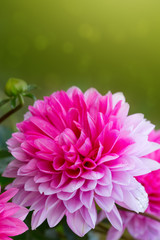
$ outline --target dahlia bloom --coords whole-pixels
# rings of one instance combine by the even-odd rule
[[[160,145],[148,141],[148,135],[154,127],[151,123],[145,120],[142,114],[136,114],[128,116],[129,105],[125,101],[124,96],[120,93],[113,94],[109,93],[103,96],[99,92],[94,89],[89,89],[83,94],[80,89],[73,87],[66,92],[62,91],[56,92],[50,96],[35,102],[34,106],[30,106],[23,122],[17,124],[18,132],[13,134],[12,138],[8,142],[9,150],[15,158],[8,166],[3,176],[15,178],[15,179],[10,187],[16,187],[20,190],[14,198],[14,202],[26,206],[30,206],[30,210],[33,210],[32,219],[32,229],[37,228],[46,218],[50,227],[54,227],[66,215],[68,225],[77,235],[82,236],[95,226],[99,217],[96,208],[96,204],[101,208],[102,212],[116,229],[122,229],[122,219],[116,207],[115,203],[133,210],[137,212],[144,212],[148,205],[148,198],[143,186],[134,178],[136,176],[150,172],[151,170],[158,169],[159,165],[156,161],[145,158],[143,156],[158,149]]]
[[[10,236],[15,236],[21,234],[27,230],[28,230],[28,228],[23,221],[28,213],[28,210],[25,208],[21,206],[19,206],[14,203],[8,202],[17,192],[19,190],[12,188],[1,194],[0,195],[0,239],[3,240],[11,240]]]
[[[147,217],[146,217],[132,213],[121,211],[121,215],[123,220],[123,227],[122,231],[118,231],[112,227],[109,232],[107,239],[118,240],[122,235],[125,229],[126,228],[133,237],[139,240],[155,240],[160,239],[160,223]],[[149,204],[147,210],[146,208],[146,212],[156,216],[160,218],[160,170],[157,170],[142,176],[137,177],[137,180],[143,185],[145,189],[148,194],[149,200]],[[160,143],[160,130],[158,131],[152,131],[150,135],[149,136],[149,140],[155,142]],[[147,157],[155,160],[160,163],[160,150],[158,150],[148,155]]]

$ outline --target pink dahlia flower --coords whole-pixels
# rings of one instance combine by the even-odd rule
[[[21,206],[19,206],[14,203],[8,202],[17,192],[19,190],[12,188],[1,194],[0,195],[0,239],[3,240],[11,240],[10,236],[15,236],[21,234],[27,230],[28,230],[28,228],[23,221],[28,213],[28,210],[25,208]]]
[[[116,207],[115,203],[133,210],[137,212],[141,211],[144,212],[148,205],[148,197],[143,187],[134,177],[149,172],[160,167],[158,163],[143,156],[158,149],[160,145],[148,141],[148,135],[154,127],[152,124],[144,119],[142,114],[137,114],[128,116],[129,105],[125,102],[124,96],[120,93],[114,94],[109,93],[103,96],[99,92],[94,89],[89,89],[83,94],[80,89],[73,87],[66,92],[62,91],[53,93],[52,95],[36,102],[33,107],[30,106],[24,121],[17,124],[18,132],[13,134],[12,138],[8,142],[9,149],[15,158],[8,166],[4,173],[4,176],[15,178],[12,185],[18,188],[19,192],[14,198],[15,202],[24,206],[31,206],[30,210],[33,210],[32,221],[32,229],[37,228],[46,218],[50,227],[54,227],[66,215],[68,225],[77,235],[82,236],[92,228],[94,228],[97,221],[97,215],[96,204],[100,207],[107,218],[115,228],[121,229],[122,225],[122,219]]]
[[[108,234],[107,239],[118,240],[122,235],[125,229],[126,228],[127,228],[130,234],[135,238],[139,240],[156,240],[160,239],[160,223],[147,217],[146,217],[132,213],[121,211],[121,215],[123,220],[123,227],[122,231],[118,231],[114,228],[111,228]],[[147,210],[146,208],[146,212],[156,216],[160,218],[160,170],[157,170],[142,176],[137,177],[137,180],[143,185],[145,189],[148,194],[149,200],[149,204]],[[150,135],[149,136],[149,140],[158,143],[160,143],[160,131],[152,131]],[[160,163],[160,150],[158,150],[146,156],[153,159]]]

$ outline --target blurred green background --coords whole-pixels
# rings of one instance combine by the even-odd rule
[[[131,104],[131,109],[130,113],[141,112],[156,125],[160,128],[160,112],[159,108],[160,94],[160,0],[154,0],[55,0],[0,0],[0,86],[1,92],[4,87],[6,80],[10,77],[22,78],[28,82],[37,84],[38,88],[35,93],[39,99],[44,95],[48,95],[55,91],[61,89],[65,90],[74,84],[80,87],[83,91],[90,87],[95,87],[103,94],[110,90],[113,92],[121,91],[125,94],[127,101]],[[16,114],[16,120],[22,120],[22,111]],[[31,104],[32,100],[27,103]]]

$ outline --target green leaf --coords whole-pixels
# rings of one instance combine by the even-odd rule
[[[0,157],[0,174],[2,174],[7,166],[13,159],[12,155],[4,157]],[[2,152],[5,153],[2,151],[1,151],[0,150],[0,154],[1,156],[1,152]]]
[[[13,178],[9,178],[3,177],[0,175],[0,184],[1,188],[5,188],[6,185],[10,184],[13,180]]]
[[[37,88],[37,85],[33,84],[32,85],[28,85],[27,88],[26,92],[29,92]]]
[[[8,98],[6,99],[4,99],[0,101],[0,107],[4,105],[5,104],[11,100]]]
[[[36,98],[33,94],[29,93],[23,93],[23,96],[28,97],[34,100],[35,102],[36,100]]]
[[[11,129],[8,128],[3,126],[0,126],[0,151],[4,150],[8,151],[7,148],[6,141],[10,138],[12,133]]]
[[[0,161],[1,159],[2,158],[11,157],[11,156],[10,152],[9,152],[5,150],[1,150],[0,153]]]

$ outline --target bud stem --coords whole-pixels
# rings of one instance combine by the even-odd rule
[[[120,206],[118,206],[118,209],[124,211],[130,212],[136,214],[138,214],[149,218],[154,220],[158,222],[160,222],[160,218],[159,218],[156,216],[146,212],[142,213],[137,213],[131,210],[124,208]]]
[[[20,104],[13,109],[9,111],[1,117],[0,118],[0,123],[1,123],[14,113],[16,112],[23,107],[24,103],[25,102],[20,102]]]

